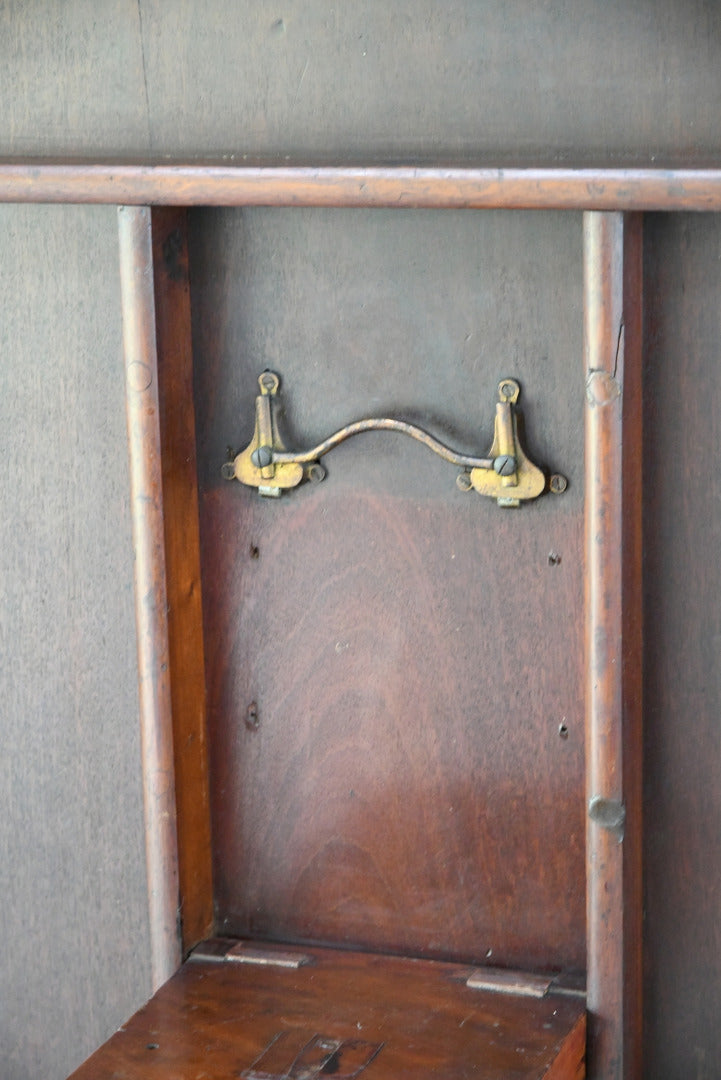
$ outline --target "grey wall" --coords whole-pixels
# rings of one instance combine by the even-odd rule
[[[7,1080],[63,1077],[149,993],[146,903],[139,760],[130,530],[114,208],[4,207],[0,208],[0,454],[2,485],[0,524],[0,877],[2,896],[0,907],[0,1074]]]
[[[205,154],[303,153],[352,155],[462,153],[515,156],[628,158],[721,152],[719,54],[721,10],[714,0],[639,0],[633,5],[624,0],[446,0],[356,0],[352,4],[301,0],[105,0],[7,0],[0,9],[0,145],[4,153]]]
[[[271,153],[339,157],[463,156],[615,161],[721,157],[721,8],[716,2],[663,0],[565,0],[452,0],[358,0],[354,3],[245,0],[8,0],[0,6],[0,155],[135,155],[141,157]],[[58,1080],[145,998],[149,985],[138,755],[130,533],[128,517],[114,213],[110,208],[5,208],[0,213],[0,440],[3,485],[0,524],[0,768],[3,961],[0,965],[0,1067],[6,1080]],[[687,767],[683,745],[653,770],[651,796],[665,799]],[[653,833],[657,879],[648,884],[650,918],[664,901],[665,834]],[[670,1060],[663,1040],[675,1038],[660,1013],[647,1017],[656,1066]],[[679,897],[663,925],[692,926],[694,911]],[[692,230],[687,243],[704,249],[704,230]],[[708,1077],[707,1046],[692,1051]],[[709,717],[720,715],[721,700],[708,700]],[[714,761],[710,742],[698,759]],[[671,352],[667,364],[683,363],[683,355]],[[662,1016],[675,1015],[671,998]]]

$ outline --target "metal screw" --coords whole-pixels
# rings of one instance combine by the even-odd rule
[[[553,474],[550,479],[550,491],[555,494],[560,494],[565,492],[568,486],[568,481],[566,477],[560,474]]]
[[[567,740],[569,735],[569,730],[567,725],[564,720],[559,726],[558,732],[561,739]]]
[[[260,383],[263,388],[269,391],[277,387],[278,383],[277,376],[271,372],[266,372],[261,375]]]
[[[500,455],[494,459],[493,466],[496,473],[502,476],[508,476],[513,474],[516,470],[516,460],[514,456],[510,455]]]
[[[250,731],[255,731],[258,729],[260,722],[258,714],[258,710],[256,702],[252,702],[249,706],[246,714],[245,723],[246,728]]]
[[[456,479],[456,485],[460,490],[465,492],[470,491],[473,485],[470,474],[466,472],[463,472],[458,475]]]
[[[501,394],[505,397],[512,397],[516,389],[515,385],[509,382],[505,382],[501,384],[500,389]]]
[[[267,446],[261,446],[251,453],[251,461],[254,466],[258,468],[262,468],[271,464],[273,460],[273,452],[271,448]]]
[[[322,465],[316,462],[311,464],[308,468],[307,474],[310,481],[315,484],[322,482],[326,475],[326,470]]]

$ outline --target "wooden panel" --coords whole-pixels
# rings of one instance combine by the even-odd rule
[[[264,965],[190,962],[128,1023],[75,1074],[71,1080],[164,1080],[201,1075],[217,1079],[235,1076],[288,1075],[294,1059],[315,1036],[342,1044],[319,1075],[367,1076],[369,1080],[438,1076],[479,1080],[541,1080],[582,1080],[585,1016],[581,1002],[551,995],[541,999],[472,990],[464,986],[468,970],[445,964],[386,958],[316,949],[309,956],[311,962],[295,970]],[[318,1070],[302,1074],[298,1065],[291,1075],[318,1075]],[[257,1060],[271,1047],[263,1062]]]
[[[645,836],[646,1069],[648,1077],[716,1076],[721,1058],[721,988],[719,898],[721,894],[721,790],[718,781],[721,752],[721,629],[719,545],[721,541],[721,491],[718,469],[720,377],[718,349],[721,338],[721,220],[717,217],[649,217],[646,221],[646,443],[644,480],[646,549],[645,572],[646,635]]]
[[[0,520],[0,710],[3,744],[0,766],[0,853],[3,902],[0,906],[0,1038],[3,1080],[60,1080],[144,1001],[150,990],[146,881],[143,846],[130,518],[115,210],[100,208],[1,208],[0,213],[0,446],[3,486]]]
[[[190,305],[186,215],[184,211],[154,209],[152,216],[152,230],[162,454],[163,502],[167,575],[169,654],[174,739],[182,943],[186,951],[212,931],[213,911],[207,750],[205,716],[206,711],[202,619]]]
[[[584,966],[583,710],[580,680],[582,612],[582,400],[579,219],[550,215],[277,212],[207,213],[193,218],[194,322],[206,638],[218,913],[223,931],[289,939],[330,941],[437,956],[488,958],[523,967]],[[391,411],[428,424],[461,448],[488,451],[498,378],[518,374],[524,388],[529,446],[538,457],[570,475],[569,492],[514,512],[455,489],[455,471],[417,445],[392,435],[364,436],[332,453],[326,483],[272,503],[218,477],[227,446],[250,438],[257,373],[270,363],[285,377],[287,418],[295,439],[315,441],[354,416]],[[255,701],[260,725],[250,731],[244,720]]]
[[[651,160],[654,155],[703,158],[721,153],[718,113],[721,85],[718,52],[721,12],[710,0],[659,0],[652,6],[590,0],[507,3],[503,0],[394,0],[382,5],[372,0],[337,6],[293,0],[277,5],[241,0],[179,0],[171,5],[152,0],[75,0],[64,7],[62,21],[48,19],[42,4],[3,9],[0,99],[9,104],[0,118],[0,143],[8,154],[103,152],[109,154],[175,155],[312,154],[332,152],[347,157],[480,153],[557,161],[579,152],[593,160]]]
[[[2,143],[7,153],[171,154],[328,153],[348,159],[413,153],[428,159],[439,153],[606,160],[711,160],[719,155],[719,9],[705,0],[649,5],[525,4],[510,11],[506,3],[431,5],[357,5],[330,18],[320,5],[292,3],[266,21],[263,6],[239,4],[229,21],[224,0],[176,5],[74,0],[54,22],[41,5],[11,6],[3,10]],[[6,941],[20,942],[33,919],[53,949],[34,948],[36,993],[12,994],[10,1069],[23,1076],[48,1075],[76,1031],[83,1046],[106,1018],[106,997],[143,984],[143,962],[128,944],[78,957],[76,918],[97,857],[112,880],[113,904],[99,888],[91,891],[100,937],[116,916],[127,926],[145,926],[137,906],[131,759],[136,725],[119,721],[127,711],[127,577],[117,556],[122,526],[78,562],[93,576],[48,618],[48,606],[66,579],[56,572],[28,591],[24,559],[37,549],[15,530],[2,551],[10,561],[11,611],[37,612],[41,627],[12,640],[30,667],[10,667],[12,713],[22,728],[13,746],[24,791],[6,854],[22,898],[6,912]],[[648,589],[656,592],[645,624],[652,649],[645,809],[652,828],[645,851],[649,867],[647,941],[655,947],[647,966],[650,1076],[677,1075],[692,1057],[699,1073],[714,1071],[719,994],[713,915],[717,877],[718,805],[708,775],[718,757],[715,726],[714,555],[719,539],[712,504],[694,473],[690,442],[683,456],[662,450],[678,425],[676,389],[683,372],[704,355],[705,386],[715,395],[711,351],[717,338],[716,228],[700,220],[651,245],[660,299],[649,325],[657,323],[662,303],[671,303],[651,358],[669,391],[654,390],[647,409],[657,435],[646,459],[659,494],[649,520]],[[118,352],[113,336],[115,269],[98,271],[79,308],[58,299],[56,267],[74,279],[75,233],[50,227],[43,215],[29,240],[4,241],[3,260],[14,283],[41,272],[42,295],[21,285],[16,316],[4,322],[12,353],[50,365],[58,352],[57,325],[67,326],[68,392],[51,399],[63,412],[62,434],[79,446],[93,433],[74,487],[66,469],[52,491],[63,492],[45,548],[54,568],[81,552],[95,505],[109,498],[114,526],[125,514],[107,485],[126,465],[106,449],[114,439],[105,367],[75,380],[73,359]],[[51,749],[52,731],[28,745],[40,696],[63,702],[78,655],[82,657],[84,780],[70,782],[73,798],[55,795],[55,782],[77,777],[78,760],[61,724],[67,767]],[[10,446],[20,454],[30,431],[39,449],[49,443],[44,380],[30,381],[31,404],[2,399],[23,420]],[[43,657],[44,678],[36,680],[36,642],[60,626],[80,595],[83,627],[102,610],[111,620],[76,650],[63,632]],[[47,846],[46,817],[68,821],[82,791],[94,828],[73,823],[71,861],[66,844]],[[96,677],[108,691],[102,722],[86,724]],[[96,806],[108,788],[96,781],[110,763],[115,814],[111,823]],[[75,987],[85,986],[89,964],[103,988],[76,1008]],[[100,462],[105,476],[98,489],[88,482],[87,462]],[[45,1005],[42,1049],[33,1021],[39,1002]],[[686,574],[702,535],[701,574]],[[675,723],[676,715],[693,716],[692,738]],[[36,344],[50,320],[53,349]],[[97,241],[96,216],[87,215],[89,245]],[[691,482],[690,518],[678,493]],[[669,884],[669,867],[679,866],[684,880]],[[21,503],[28,486],[21,477],[13,489]],[[31,984],[22,965],[14,987]],[[91,404],[88,423],[75,391]],[[29,908],[24,898],[36,889],[40,900]],[[109,566],[115,594],[102,585]],[[96,439],[97,420],[110,441]],[[104,658],[85,668],[97,648]],[[45,526],[30,515],[30,530]]]

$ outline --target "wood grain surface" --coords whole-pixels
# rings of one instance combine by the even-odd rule
[[[653,157],[703,161],[721,155],[718,112],[721,77],[718,62],[721,10],[710,0],[658,0],[652,6],[590,0],[506,3],[502,0],[448,0],[441,6],[431,0],[363,0],[329,9],[326,3],[208,0],[203,5],[187,0],[168,5],[152,0],[75,0],[64,7],[62,20],[49,19],[42,4],[6,5],[1,14],[0,98],[6,105],[0,118],[0,144],[5,154],[133,154],[147,157],[249,154],[377,156],[396,161],[410,156],[466,153],[559,163],[579,154],[592,163],[650,162]]]
[[[224,962],[187,962],[178,974],[73,1076],[71,1080],[171,1080],[188,1080],[201,1074],[210,1079],[253,1075],[252,1068],[258,1062],[255,1075],[287,1075],[294,1058],[314,1036],[346,1043],[320,1074],[350,1075],[344,1069],[346,1053],[365,1065],[361,1074],[371,1080],[435,1076],[481,1080],[582,1080],[585,1014],[581,1001],[550,995],[540,999],[468,989],[464,983],[469,970],[452,965],[313,949],[309,963],[295,970]],[[258,1061],[270,1046],[265,1062]]]
[[[627,1075],[633,1078],[643,1076],[643,1019],[644,997],[643,954],[644,909],[643,892],[643,846],[645,826],[643,800],[644,658],[643,497],[644,489],[644,300],[644,215],[625,214],[624,219],[624,388],[623,437],[624,459],[630,466],[624,469],[622,488],[623,512],[623,784],[625,805],[624,848],[623,954],[624,976],[624,1058]]]
[[[179,862],[181,945],[186,952],[213,930],[213,908],[205,680],[201,588],[189,273],[187,241],[187,216],[184,210],[156,209],[151,213],[158,367],[164,525],[167,578],[169,662],[171,689]]]
[[[0,208],[0,385],[0,441],[3,487],[0,521],[0,727],[2,731],[0,849],[2,963],[0,967],[0,1038],[3,1080],[60,1079],[79,1064],[150,992],[146,877],[144,861],[130,514],[115,210],[105,208]]]
[[[587,808],[586,856],[588,989],[588,1070],[590,1076],[631,1080],[640,1076],[641,958],[641,696],[641,492],[642,238],[640,218],[617,213],[584,215],[584,359],[586,370],[586,501],[586,786]]]
[[[73,0],[53,19],[44,4],[8,4],[0,12],[0,142],[5,156],[240,160],[243,154],[351,162],[462,160],[542,164],[719,166],[720,9],[708,0],[629,4],[485,2],[356,4],[342,9],[292,0],[279,8],[218,0],[161,5],[151,0]],[[147,978],[135,711],[127,515],[114,222],[101,210],[75,211],[5,210],[1,263],[8,313],[2,317],[12,391],[2,397],[12,511],[4,520],[2,581],[7,609],[4,676],[8,806],[2,842],[12,901],[3,908],[9,1007],[3,1017],[4,1069],[13,1080],[60,1076],[144,994]],[[716,1018],[721,1007],[716,914],[719,872],[717,621],[715,566],[720,524],[707,467],[715,445],[718,223],[709,217],[672,222],[658,217],[646,244],[647,316],[646,467],[646,813],[646,1074],[655,1080],[694,1071],[709,1078],[721,1056]],[[503,285],[524,309],[536,277],[516,257]],[[262,317],[243,344],[257,356],[276,322]],[[286,282],[276,265],[268,280],[266,314]],[[580,264],[574,261],[557,309],[573,291]],[[218,443],[243,412],[233,400]],[[316,347],[304,332],[299,344],[307,366]],[[705,444],[700,465],[693,440],[700,430]],[[534,444],[544,439],[545,425],[532,423]],[[372,339],[374,319],[362,329]]]
[[[152,981],[155,990],[179,967],[181,952],[178,919],[179,896],[172,707],[170,682],[162,477],[151,213],[148,207],[119,207],[117,212],[120,261],[120,280],[133,542],[141,752]]]
[[[325,941],[430,956],[487,959],[529,968],[584,967],[583,736],[581,688],[582,374],[580,363],[580,221],[554,216],[291,212],[202,214],[191,223],[202,542],[217,912],[222,931],[291,940]],[[250,439],[257,372],[269,364],[283,374],[292,441],[306,445],[354,417],[387,411],[422,421],[461,446],[488,452],[498,379],[512,373],[522,380],[530,452],[571,477],[569,492],[514,512],[455,489],[455,471],[416,444],[393,435],[360,436],[328,456],[328,480],[275,502],[218,478],[227,443]],[[536,283],[532,295],[520,289],[521,269]]]
[[[668,165],[651,168],[584,168],[581,162],[569,167],[544,168],[536,163],[518,169],[501,157],[484,167],[476,161],[467,164],[382,166],[366,163],[356,166],[329,164],[296,165],[271,161],[241,165],[177,163],[130,164],[126,162],[0,161],[0,201],[25,202],[119,203],[128,205],[215,206],[269,206],[512,209],[621,210],[682,210],[715,211],[721,210],[721,169],[675,169]]]
[[[721,288],[721,220],[651,216],[646,219],[646,256],[645,477],[645,806],[645,1058],[648,1077],[715,1076],[721,1056],[721,1033],[717,1020],[721,1003],[721,926],[718,915],[721,886],[721,791],[718,780],[721,757],[720,574],[717,552],[721,536],[721,494],[716,463],[720,434],[717,403],[721,390],[718,345],[721,335],[718,295]]]

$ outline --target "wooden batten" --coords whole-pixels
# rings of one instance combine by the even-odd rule
[[[377,207],[476,208],[604,210],[680,210],[721,211],[721,169],[521,167],[442,166],[438,167],[264,164],[244,165],[173,163],[158,164],[44,161],[26,162],[0,161],[0,202],[48,202],[174,205]]]
[[[212,868],[206,726],[206,702],[199,530],[187,226],[187,211],[174,208],[154,208],[151,214],[155,295],[167,587],[169,652],[174,740],[179,861],[181,934],[184,953],[213,932]]]
[[[151,975],[154,990],[168,979],[181,962],[178,929],[178,871],[170,675],[168,657],[168,638],[155,315],[150,208],[118,207],[121,299],[125,366],[135,584],[142,769],[150,927]]]
[[[641,454],[641,221],[616,212],[584,214],[584,275],[586,415],[586,741],[588,996],[589,1024],[588,1073],[590,1078],[628,1080],[640,1075],[641,959],[641,894],[640,890],[641,792],[640,724],[641,706],[641,526],[640,471]]]
[[[642,1077],[643,1011],[643,695],[643,532],[643,414],[642,385],[643,361],[643,215],[627,214],[624,219],[624,378],[623,443],[625,464],[622,492],[623,506],[623,625],[623,781],[626,816],[624,844],[624,1022],[626,1076],[631,1080]]]

